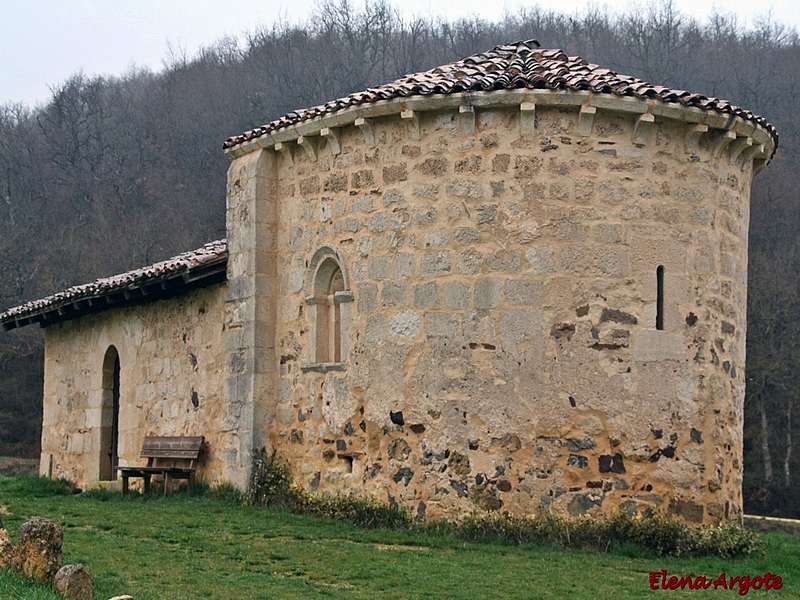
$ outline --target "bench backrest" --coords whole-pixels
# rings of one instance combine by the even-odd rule
[[[156,458],[196,460],[201,452],[204,440],[204,436],[148,436],[144,438],[141,456],[151,460]]]

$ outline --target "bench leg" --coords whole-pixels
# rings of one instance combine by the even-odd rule
[[[151,475],[146,473],[143,477],[144,481],[144,490],[145,494],[149,492],[150,490],[150,479]]]
[[[171,493],[172,481],[172,472],[167,471],[164,476],[164,487],[165,485],[164,491],[165,495],[169,495]]]
[[[129,480],[128,476],[123,475],[122,478],[122,496],[126,496],[129,490]]]

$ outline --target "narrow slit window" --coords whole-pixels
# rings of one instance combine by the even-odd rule
[[[658,266],[656,273],[657,279],[656,319],[656,330],[664,330],[664,266]]]

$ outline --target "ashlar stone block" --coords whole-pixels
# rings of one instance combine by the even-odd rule
[[[414,307],[419,309],[434,308],[439,307],[438,288],[436,281],[433,281],[417,285],[414,289]]]
[[[368,274],[370,278],[378,280],[389,279],[392,277],[392,256],[373,256],[369,258]]]
[[[526,250],[526,258],[533,274],[542,275],[549,274],[555,272],[555,262],[554,249],[547,247],[534,247]]]
[[[381,293],[381,299],[384,306],[402,306],[406,303],[407,295],[407,285],[405,280],[396,280],[394,281],[388,281],[384,283]]]
[[[633,336],[633,355],[636,362],[677,361],[687,361],[687,354],[683,334],[652,329],[636,332]]]
[[[395,255],[395,277],[399,278],[404,277],[409,277],[414,274],[416,267],[416,255],[405,253],[399,253]]]
[[[449,251],[441,251],[431,254],[423,254],[420,260],[420,277],[432,277],[446,275],[451,272],[451,260]]]
[[[357,308],[360,313],[367,313],[374,312],[377,308],[377,285],[373,283],[359,283],[357,286]]]
[[[390,331],[393,337],[404,337],[408,338],[416,336],[419,330],[420,324],[420,317],[418,313],[411,311],[407,311],[396,315],[390,320]]]
[[[503,294],[502,290],[503,282],[500,278],[486,278],[478,278],[475,283],[474,292],[474,304],[475,308],[484,309],[493,308],[499,305],[503,299]]]
[[[505,282],[505,297],[510,304],[537,306],[542,303],[543,286],[542,282],[538,280],[526,279],[510,279]]]
[[[443,291],[444,301],[447,306],[451,308],[468,308],[470,304],[471,298],[470,290],[464,283],[457,281],[449,281],[443,284]]]

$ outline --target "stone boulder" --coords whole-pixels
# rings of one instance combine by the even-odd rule
[[[7,568],[17,568],[17,552],[11,541],[9,533],[4,529],[0,527],[0,569]]]
[[[94,583],[92,578],[81,563],[76,565],[66,565],[60,568],[56,574],[53,583],[54,589],[67,599],[72,600],[93,600],[94,596]]]
[[[42,518],[37,518],[22,524],[19,529],[18,536],[17,553],[19,568],[24,575],[46,583],[52,583],[55,576],[63,564],[62,553],[63,533],[60,527],[48,519]]]
[[[119,595],[121,596],[116,596],[108,600],[134,600],[134,597],[129,595]]]

